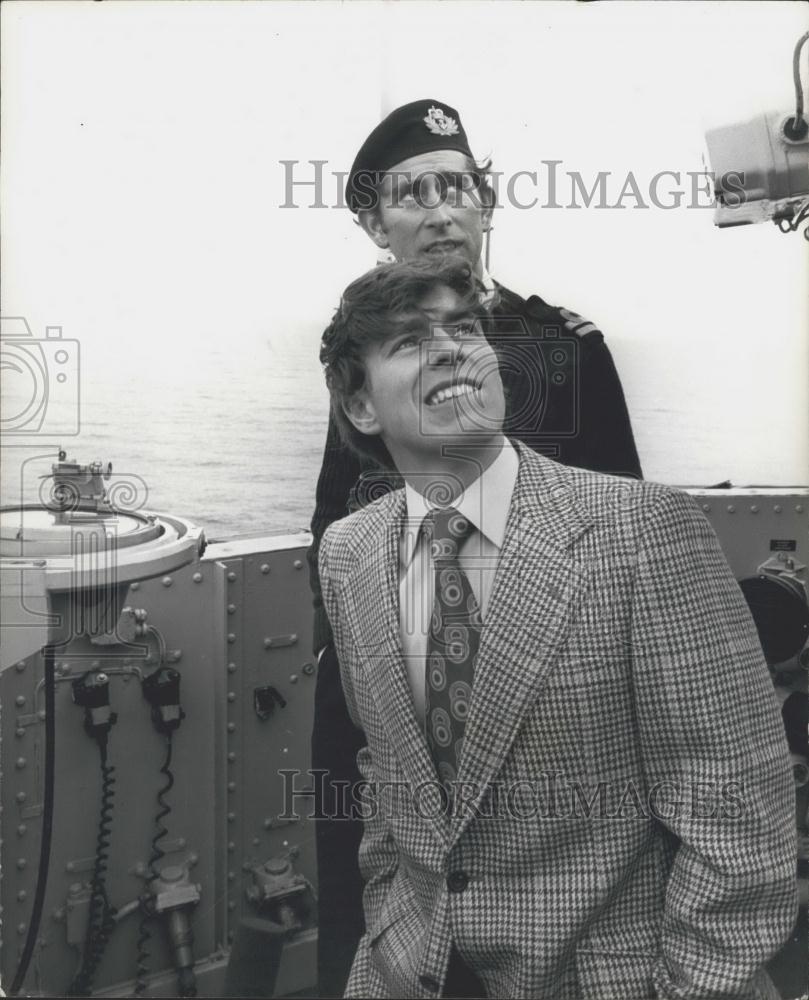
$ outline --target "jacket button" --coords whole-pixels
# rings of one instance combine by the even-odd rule
[[[440,988],[440,983],[434,978],[428,975],[423,975],[419,977],[420,984],[427,991],[437,993]]]
[[[450,892],[455,893],[459,893],[464,891],[468,885],[469,881],[468,875],[462,871],[454,871],[449,874],[447,878],[447,886]]]

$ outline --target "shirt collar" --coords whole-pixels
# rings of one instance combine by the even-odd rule
[[[502,548],[513,491],[516,483],[519,465],[518,455],[512,444],[504,437],[504,445],[496,458],[477,480],[470,484],[453,505],[461,513],[498,549]],[[405,567],[409,565],[417,546],[423,521],[432,508],[424,496],[410,484],[405,482],[406,514],[402,537],[402,562]]]
[[[497,292],[494,280],[483,264],[481,264],[481,274],[479,279],[484,289],[480,296],[481,305],[487,308]]]

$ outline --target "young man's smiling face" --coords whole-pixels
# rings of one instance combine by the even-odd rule
[[[381,185],[377,210],[359,213],[359,222],[379,248],[390,250],[399,261],[429,261],[437,264],[454,259],[467,264],[479,275],[483,235],[490,224],[492,209],[481,206],[480,192],[475,188],[467,157],[457,150],[439,150],[410,157],[390,168]]]
[[[422,298],[419,310],[412,313],[395,333],[380,343],[369,344],[364,357],[366,384],[344,408],[355,427],[366,434],[380,434],[401,474],[421,472],[439,465],[446,445],[462,446],[465,454],[474,458],[476,451],[487,456],[483,467],[489,464],[493,446],[501,442],[505,406],[502,383],[496,355],[469,312],[463,310],[460,295],[446,286],[439,286]]]

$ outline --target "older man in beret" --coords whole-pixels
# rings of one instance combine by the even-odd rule
[[[563,464],[640,479],[641,470],[619,377],[601,331],[577,314],[551,305],[535,294],[526,299],[493,280],[483,264],[482,249],[495,207],[495,194],[488,179],[489,167],[474,158],[458,111],[444,102],[425,98],[395,109],[370,134],[358,152],[347,181],[346,202],[362,228],[378,248],[401,260],[466,263],[472,268],[488,310],[484,330],[498,357],[507,404],[504,430],[510,436]],[[329,425],[312,526],[314,542],[309,554],[315,609],[314,649],[319,659],[312,744],[312,767],[324,777],[315,783],[317,798],[316,838],[319,873],[319,979],[321,996],[341,996],[358,942],[363,932],[362,885],[357,859],[363,824],[344,807],[344,790],[360,780],[355,758],[365,739],[350,721],[341,687],[339,666],[322,600],[317,565],[319,542],[328,525],[399,482],[391,470],[381,470],[354,453],[342,442],[332,418]]]

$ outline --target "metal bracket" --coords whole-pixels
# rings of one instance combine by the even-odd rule
[[[254,689],[253,695],[254,707],[257,717],[263,721],[269,720],[277,704],[283,709],[286,705],[286,701],[280,693],[275,687],[269,685]]]

